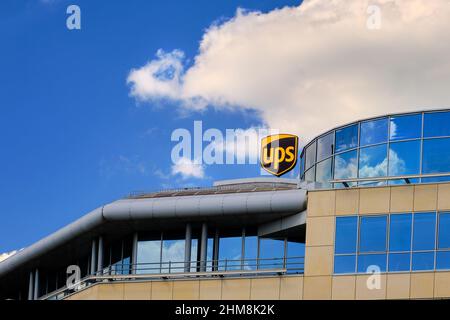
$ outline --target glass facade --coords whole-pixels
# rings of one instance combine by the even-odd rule
[[[409,183],[420,183],[450,181],[450,125],[450,111],[435,111],[387,116],[359,122],[332,130],[315,139],[304,148],[301,157],[301,180],[308,182],[318,182],[322,188],[339,188],[353,186],[395,185]],[[341,182],[330,183],[334,180],[356,180]],[[389,179],[389,177],[401,177],[401,179]],[[374,177],[374,181],[368,180]]]
[[[336,218],[334,273],[338,274],[365,273],[374,266],[381,272],[406,272],[417,271],[450,270],[450,212],[419,212],[415,213],[406,213],[366,216],[348,216]]]

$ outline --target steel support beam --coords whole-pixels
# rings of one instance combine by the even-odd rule
[[[104,249],[103,238],[101,235],[98,239],[98,245],[97,264],[97,272],[98,274],[102,274],[103,268],[103,251]]]
[[[190,223],[187,223],[186,225],[185,238],[185,268],[185,272],[190,272],[191,266],[191,253],[192,247],[191,249],[192,243],[192,227]]]
[[[208,235],[208,228],[206,223],[203,223],[202,226],[201,232],[200,251],[200,272],[205,272],[206,270],[207,251]]]
[[[138,234],[136,231],[133,235],[132,252],[132,271],[131,269],[132,274],[136,274],[137,268],[137,261],[138,243]]]
[[[96,239],[94,239],[92,240],[91,249],[91,257],[90,270],[90,274],[93,275],[94,275],[96,271],[97,253],[97,243]]]
[[[29,281],[28,296],[28,300],[33,300],[34,298],[34,275],[33,271],[30,271],[29,276]]]
[[[39,296],[39,270],[37,269],[35,270],[34,279],[34,300],[38,300]]]

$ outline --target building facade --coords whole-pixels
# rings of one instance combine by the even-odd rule
[[[303,148],[300,181],[275,178],[244,179],[217,183],[212,188],[167,191],[145,194],[136,194],[104,206],[0,263],[0,299],[75,299],[333,299],[433,299],[450,298],[450,182],[450,111],[440,110],[387,116],[360,121],[334,129],[314,139]],[[73,285],[66,280],[78,271],[80,282]]]

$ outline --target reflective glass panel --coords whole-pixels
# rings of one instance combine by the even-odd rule
[[[323,161],[317,164],[316,169],[316,181],[322,183],[324,188],[325,187],[331,187],[330,183],[328,182],[332,180],[332,158]]]
[[[389,249],[391,251],[411,251],[411,242],[412,220],[412,214],[394,214],[390,216],[390,226]]]
[[[336,220],[335,253],[338,254],[343,254],[354,253],[356,252],[357,238],[357,227],[358,217],[337,217]]]
[[[385,142],[387,141],[388,131],[388,118],[382,118],[384,119],[379,119],[371,121],[363,122],[361,123],[361,127],[360,146],[364,146],[374,144]]]
[[[334,273],[338,274],[347,273],[354,273],[356,268],[356,256],[354,255],[344,255],[342,256],[338,255],[340,256],[335,256],[334,261]]]
[[[357,174],[357,151],[356,150],[344,153],[335,156],[334,171],[334,175],[335,179],[343,179],[356,178]]]
[[[387,176],[387,145],[383,144],[377,146],[364,148],[360,149],[359,170],[359,177],[362,178],[374,177]]]
[[[410,264],[411,254],[409,253],[393,253],[389,254],[389,271],[409,271],[410,269]]]
[[[361,217],[360,228],[360,243],[359,252],[377,252],[386,251],[386,238],[387,216],[375,216],[371,217],[367,216],[368,217]]]
[[[242,258],[242,237],[226,237],[220,238],[219,245],[219,260],[221,260],[219,268],[222,271],[224,266],[224,261],[227,260],[227,270],[235,270],[241,268],[241,263],[240,259]]]
[[[308,169],[315,164],[316,160],[316,142],[315,142],[311,144],[311,145],[307,147],[305,154],[306,154],[305,159],[305,167],[306,171]]]
[[[185,240],[164,240],[162,248],[162,272],[184,272],[184,262],[183,264],[185,253]]]
[[[289,273],[299,273],[303,271],[304,269],[305,245],[305,243],[299,242],[291,241],[290,242],[288,238],[287,247],[286,267],[289,271],[290,269]]]
[[[336,152],[338,152],[357,147],[358,141],[358,125],[356,124],[351,126],[344,128],[336,130]]]
[[[387,255],[385,254],[362,254],[358,256],[358,273],[365,273],[369,271],[369,266],[371,270],[374,266],[380,269],[381,273],[382,272],[386,271],[386,265]]]
[[[332,155],[334,151],[334,134],[332,133],[318,139],[317,152],[317,161],[320,161]]]
[[[450,122],[450,112],[438,112],[434,113],[424,113],[424,137],[429,137],[450,136],[450,126],[448,125]]]
[[[389,176],[411,175],[420,173],[420,161],[421,143],[420,139],[415,141],[393,143],[390,144],[389,157]]]
[[[244,256],[245,262],[244,262],[246,270],[247,269],[256,269],[257,260],[256,262],[257,256],[258,238],[255,236],[246,236],[245,239],[245,254],[244,252],[245,258]]]
[[[418,253],[413,253],[412,260],[412,269],[413,271],[426,270],[433,270],[434,268],[434,252],[416,252]]]
[[[440,213],[439,216],[439,227],[438,236],[439,234],[438,241],[438,248],[441,249],[449,249],[450,247],[450,213]]]
[[[423,173],[426,174],[431,173],[435,173],[450,172],[450,139],[449,138],[445,139],[438,139],[424,140],[423,145]]]
[[[285,243],[284,239],[276,239],[260,238],[260,251],[259,258],[261,259],[259,262],[259,269],[269,269],[280,268],[283,266],[284,250],[284,243]]]
[[[422,114],[417,114],[415,115],[407,115],[397,116],[391,117],[390,122],[390,140],[397,140],[408,139],[421,138]]]
[[[433,250],[435,247],[435,237],[436,217],[436,213],[414,213],[413,248],[414,251],[419,250]]]
[[[315,167],[313,167],[309,169],[305,174],[305,181],[307,182],[311,182],[315,181]]]
[[[145,274],[148,273],[160,273],[161,244],[161,240],[150,240],[146,241],[139,241],[138,244],[137,262],[138,264],[137,269],[137,273]]]
[[[443,251],[441,252],[437,252],[436,261],[436,269],[441,270],[450,270],[450,251]]]

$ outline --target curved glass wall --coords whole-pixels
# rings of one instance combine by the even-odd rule
[[[314,139],[303,149],[301,157],[301,180],[308,182],[317,182],[321,188],[338,188],[356,186],[373,186],[428,182],[450,181],[450,110],[419,112],[386,116],[360,121],[334,129]]]

